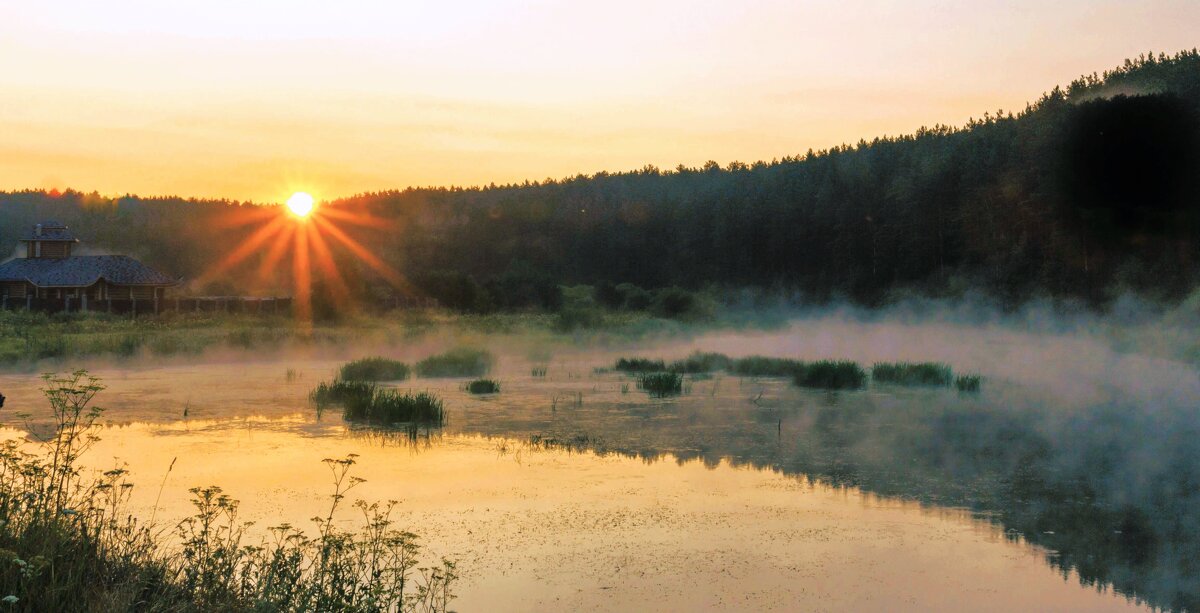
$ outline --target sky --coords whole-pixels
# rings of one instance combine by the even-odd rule
[[[173,195],[281,202],[295,190],[309,191],[320,199],[412,186],[497,184],[639,168],[767,160],[940,123],[957,125],[995,109],[1019,110],[1057,84],[1120,65],[1124,59],[1149,51],[1172,53],[1200,45],[1200,2],[1189,0],[1015,2],[675,0],[549,1],[259,0],[44,0],[0,3],[0,190],[69,188],[106,194]]]

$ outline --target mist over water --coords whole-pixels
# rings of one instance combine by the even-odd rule
[[[195,449],[197,457],[180,466],[243,461],[257,430],[284,431],[274,450],[321,440],[322,450],[406,456],[416,449],[357,427],[342,429],[337,414],[316,422],[306,394],[319,381],[331,378],[343,360],[377,354],[412,362],[454,346],[483,346],[496,354],[500,395],[477,397],[464,392],[461,379],[415,379],[387,384],[402,390],[432,391],[446,400],[448,426],[423,434],[426,449],[464,449],[456,437],[466,437],[478,463],[480,444],[515,462],[534,453],[576,453],[599,459],[626,457],[688,466],[696,461],[710,469],[746,468],[935,508],[965,509],[969,517],[997,526],[999,534],[1084,585],[1104,586],[1157,607],[1191,610],[1200,602],[1200,579],[1190,560],[1200,559],[1200,429],[1196,412],[1200,383],[1195,364],[1182,359],[1195,343],[1186,333],[1189,314],[1134,305],[1107,318],[1042,306],[1008,314],[964,302],[953,307],[918,303],[873,313],[847,308],[761,316],[743,329],[665,326],[637,335],[590,331],[561,334],[488,333],[434,328],[395,339],[366,338],[356,346],[280,347],[276,353],[223,349],[185,362],[150,364],[147,357],[87,364],[110,387],[98,398],[110,423],[130,424],[113,455],[125,458],[167,432]],[[731,376],[689,377],[680,398],[650,399],[620,373],[596,372],[623,356],[681,359],[696,350],[798,359],[854,359],[865,366],[884,361],[937,361],[985,377],[981,394],[875,384],[860,392],[824,392],[795,388],[788,380]],[[30,411],[34,429],[45,414],[35,380],[28,375],[0,375],[11,413]],[[320,500],[321,482],[268,486],[276,478],[265,474],[261,484],[243,483],[242,496],[259,497],[259,487]],[[439,555],[451,555],[464,541],[430,535]],[[144,465],[140,483],[155,481],[164,467]],[[370,482],[385,478],[372,466],[361,467]],[[484,519],[468,515],[455,520],[460,528]],[[534,365],[546,365],[546,377],[529,376]],[[248,439],[228,438],[243,423]],[[624,504],[637,509],[646,501],[630,497]],[[597,596],[579,603],[614,602]],[[536,488],[521,495],[540,499]],[[738,535],[738,519],[726,527]]]

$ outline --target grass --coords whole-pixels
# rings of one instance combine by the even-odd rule
[[[954,380],[950,366],[942,363],[930,362],[915,363],[905,362],[877,363],[872,366],[871,372],[872,380],[876,382],[910,386],[949,386]]]
[[[0,367],[33,370],[39,360],[60,362],[84,358],[109,356],[125,359],[156,359],[175,356],[189,357],[220,350],[285,352],[292,349],[359,347],[393,347],[399,342],[448,332],[458,337],[473,338],[483,334],[507,334],[523,336],[551,348],[588,343],[689,336],[700,329],[723,329],[746,326],[744,319],[683,323],[656,318],[644,312],[604,311],[595,326],[575,329],[568,335],[563,334],[558,313],[491,313],[483,315],[456,313],[442,309],[404,309],[382,314],[345,314],[336,321],[299,322],[286,313],[167,312],[157,315],[122,316],[99,313],[63,313],[51,315],[36,312],[0,311]],[[548,348],[530,359],[541,364],[548,360]]]
[[[376,386],[373,382],[357,381],[347,381],[336,379],[330,382],[321,382],[309,393],[309,398],[317,407],[319,412],[331,405],[344,405],[349,402],[360,402],[371,397],[376,390]]]
[[[654,397],[663,397],[682,394],[682,387],[683,377],[680,373],[664,372],[646,373],[639,376],[637,383],[639,389],[647,392]]]
[[[428,392],[404,393],[390,389],[373,389],[371,394],[353,397],[343,405],[343,416],[346,420],[388,425],[407,423],[437,427],[444,426],[445,416],[443,401]]]
[[[378,387],[374,382],[335,380],[331,382],[321,382],[310,394],[310,400],[316,405],[319,414],[330,406],[340,406],[345,420],[384,425],[411,424],[434,427],[444,426],[445,418],[443,402],[437,397],[425,392],[413,394]]]
[[[695,352],[684,359],[675,361],[668,367],[671,372],[690,374],[703,374],[723,370],[729,370],[733,364],[733,360],[724,354]]]
[[[124,468],[114,469],[88,478],[80,461],[95,441],[102,410],[91,403],[103,386],[83,370],[64,377],[45,375],[43,392],[53,409],[54,433],[37,445],[11,439],[0,445],[0,598],[10,611],[446,611],[453,596],[452,587],[457,577],[453,561],[417,569],[419,549],[415,535],[397,528],[391,518],[394,504],[356,504],[364,520],[359,530],[346,530],[335,518],[345,498],[362,480],[349,475],[356,457],[324,460],[332,470],[333,492],[327,514],[313,519],[315,530],[311,534],[286,524],[269,528],[269,537],[252,541],[238,515],[239,504],[216,486],[191,488],[194,513],[170,531],[136,519],[128,505],[133,487]]]
[[[544,378],[547,373],[547,366],[536,366],[531,368],[531,376],[537,378]]]
[[[347,381],[392,381],[403,380],[409,377],[410,369],[408,365],[399,361],[381,357],[369,357],[350,362],[342,366],[340,370],[340,379]]]
[[[835,390],[858,389],[864,387],[868,375],[856,362],[843,360],[839,361],[822,360],[817,362],[805,363],[793,376],[794,383],[799,387]]]
[[[982,377],[976,374],[960,375],[955,378],[954,385],[959,392],[968,393],[978,393],[981,391]]]
[[[750,356],[733,360],[731,371],[735,374],[741,376],[752,376],[793,377],[804,368],[804,362],[790,359],[760,356]]]
[[[613,370],[630,373],[662,372],[667,370],[667,366],[663,360],[653,360],[639,357],[631,358],[626,358],[622,357],[617,360],[614,365]]]
[[[465,348],[456,348],[441,354],[431,356],[417,363],[415,370],[421,377],[479,377],[488,373],[494,361],[492,354],[484,350]]]
[[[490,379],[477,379],[468,383],[466,387],[467,391],[472,394],[492,394],[500,392],[500,385],[497,381]]]

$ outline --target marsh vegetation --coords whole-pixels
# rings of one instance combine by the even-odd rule
[[[637,387],[655,397],[665,397],[682,394],[683,389],[683,376],[677,373],[667,372],[641,373],[637,379]]]
[[[932,362],[911,363],[907,362],[895,362],[893,363],[876,363],[872,366],[871,377],[874,382],[913,386],[949,386],[954,380],[951,367],[947,364]]]
[[[476,379],[468,383],[466,387],[467,391],[472,394],[492,394],[499,393],[501,388],[500,384],[496,380],[490,379]]]
[[[409,378],[410,369],[408,365],[401,361],[379,357],[372,357],[355,360],[342,366],[340,370],[340,378],[345,381],[397,381]]]
[[[405,424],[429,427],[442,427],[446,421],[443,400],[428,392],[409,393],[378,386],[375,382],[363,381],[348,381],[337,379],[330,382],[321,382],[310,393],[310,399],[320,415],[330,406],[341,407],[344,420],[388,426]]]
[[[415,369],[419,376],[426,377],[478,377],[487,374],[492,368],[494,361],[494,356],[486,350],[467,348],[455,348],[441,354],[434,355],[417,362]]]

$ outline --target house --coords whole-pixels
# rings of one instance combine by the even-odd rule
[[[65,225],[54,221],[45,221],[34,226],[29,234],[21,240],[25,247],[25,255],[0,264],[0,308],[37,308],[49,310],[97,310],[114,311],[114,301],[121,311],[130,310],[134,312],[157,311],[167,289],[179,285],[180,281],[143,264],[134,258],[121,255],[85,256],[72,255],[73,248],[79,242]]]

